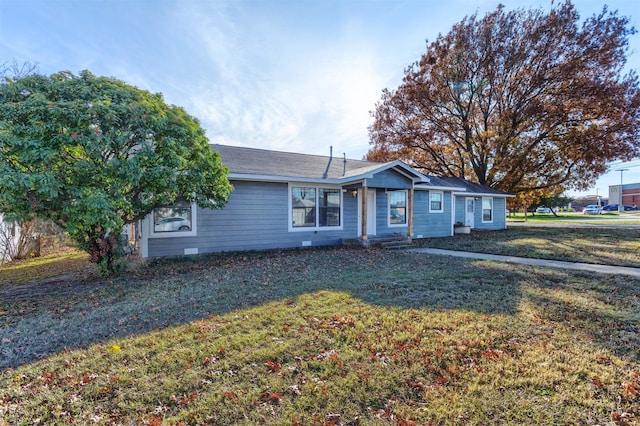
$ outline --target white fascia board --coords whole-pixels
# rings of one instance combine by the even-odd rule
[[[464,188],[456,187],[437,186],[435,185],[420,185],[415,187],[415,190],[431,190],[448,191],[452,191],[453,194],[468,194]]]
[[[303,178],[302,177],[288,176],[260,175],[252,174],[246,174],[232,173],[227,176],[229,180],[255,181],[270,182],[289,182],[312,183],[317,183],[335,185],[340,185],[341,183],[339,180],[331,179]]]
[[[509,194],[484,193],[466,192],[461,191],[459,192],[453,192],[454,195],[468,196],[483,197],[505,198],[515,197],[515,195]]]
[[[227,177],[231,180],[256,181],[279,182],[290,182],[313,183],[337,185],[342,185],[360,182],[366,179],[372,179],[374,175],[382,171],[396,167],[402,168],[398,172],[412,181],[413,185],[420,183],[429,183],[428,176],[423,175],[412,169],[401,161],[398,160],[392,163],[385,164],[380,167],[373,170],[369,170],[361,174],[349,176],[337,179],[307,178],[296,176],[261,175],[257,174],[230,173]]]
[[[368,172],[339,179],[336,179],[337,182],[341,184],[347,184],[364,180],[369,179],[373,179],[376,174],[394,167],[382,167],[375,170],[369,171]],[[401,170],[395,170],[400,174],[408,179],[414,185],[422,183],[428,183],[427,177],[423,175],[419,176],[418,175],[414,176],[406,172],[406,165],[405,167],[405,171]]]

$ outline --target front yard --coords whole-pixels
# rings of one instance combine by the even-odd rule
[[[640,229],[610,229],[576,228],[572,229],[547,227],[518,227],[509,229],[505,232],[475,232],[468,236],[451,238],[430,239],[420,243],[429,247],[523,257],[611,265],[634,267],[640,268]]]
[[[402,252],[341,248],[225,255],[152,262],[111,280],[87,279],[85,267],[76,265],[82,272],[56,281],[56,277],[15,285],[5,277],[15,272],[10,266],[0,269],[0,417],[0,424],[66,423],[77,424],[284,424],[297,425],[382,424],[627,424],[640,421],[640,279]],[[610,231],[589,230],[589,244],[575,246],[586,237],[577,230],[558,232],[518,229],[429,241],[430,246],[481,251],[493,246],[512,255],[531,253],[567,259],[598,259],[598,251],[607,253],[606,262],[638,266],[638,231],[610,235]]]

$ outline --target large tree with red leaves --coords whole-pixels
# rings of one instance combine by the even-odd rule
[[[373,114],[375,120],[370,130],[372,148],[366,158],[373,161],[400,159],[428,173],[464,178],[505,191],[523,195],[556,192],[571,188],[585,189],[601,174],[606,172],[609,161],[630,159],[640,154],[640,91],[635,71],[625,73],[629,36],[635,33],[628,19],[604,8],[602,12],[583,21],[569,0],[547,12],[539,9],[507,11],[502,6],[480,19],[476,14],[466,18],[428,45],[426,53],[406,70],[402,84],[395,90],[384,90]]]

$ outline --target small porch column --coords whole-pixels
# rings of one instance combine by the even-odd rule
[[[412,187],[408,192],[408,201],[407,199],[408,204],[407,208],[408,212],[407,223],[407,236],[410,240],[413,234],[413,216],[414,194],[414,190]]]
[[[368,216],[367,207],[367,202],[368,186],[362,186],[361,192],[362,196],[360,201],[361,203],[362,216],[361,219],[361,241],[365,242],[368,240],[367,231],[367,214]]]

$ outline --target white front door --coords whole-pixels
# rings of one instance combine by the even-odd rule
[[[376,236],[376,189],[368,189],[367,194],[367,236]],[[358,188],[358,237],[362,236],[362,204],[361,204],[363,188]]]
[[[472,228],[474,227],[475,200],[471,197],[466,197],[465,200],[465,226],[468,226]]]

